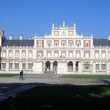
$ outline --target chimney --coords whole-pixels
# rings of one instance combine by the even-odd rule
[[[110,40],[110,33],[108,36],[108,40]]]
[[[21,36],[20,34],[19,39],[22,40],[22,35]]]
[[[10,35],[9,38],[9,40],[12,40],[12,35]]]

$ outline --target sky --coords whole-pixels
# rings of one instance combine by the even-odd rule
[[[52,23],[54,23],[56,28],[57,27],[62,26],[62,22],[65,21],[65,24],[71,27],[72,27],[75,22],[76,24],[77,32],[80,36],[81,32],[84,36],[91,36],[92,33],[95,39],[96,38],[107,38],[110,33],[110,0],[0,0],[0,27],[5,31],[5,35],[8,40],[10,34],[11,35],[13,36],[13,39],[19,39],[19,35],[23,35],[23,39],[31,39],[36,33],[36,36],[42,36],[50,34],[51,32]]]

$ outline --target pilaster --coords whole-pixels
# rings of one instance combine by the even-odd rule
[[[9,71],[9,61],[7,61],[6,64],[6,71]]]

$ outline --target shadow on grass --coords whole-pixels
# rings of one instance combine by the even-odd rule
[[[109,103],[110,101],[110,85],[100,85],[82,86],[64,85],[59,85],[39,83],[32,83],[30,84],[38,85],[40,85],[27,91],[21,93],[15,96],[10,97],[10,98],[0,103],[0,110],[36,110],[34,109],[39,110],[79,110],[83,109],[87,110],[91,110],[95,109],[100,110],[110,109]],[[26,84],[29,85],[30,83]]]

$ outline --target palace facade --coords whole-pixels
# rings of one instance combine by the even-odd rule
[[[71,27],[65,26],[65,22],[63,22],[63,26],[58,27],[54,27],[54,24],[52,24],[52,28],[51,33],[50,35],[46,35],[42,37],[39,37],[35,35],[32,39],[22,39],[22,36],[19,37],[19,41],[18,39],[12,39],[14,38],[10,35],[8,40],[4,35],[4,32],[1,28],[0,31],[0,64],[1,68],[0,69],[0,73],[19,73],[20,70],[24,70],[25,73],[40,74],[50,73],[59,74],[74,74],[78,73],[85,74],[85,73],[96,74],[100,73],[101,74],[110,74],[110,35],[108,35],[108,39],[97,39],[93,38],[93,35],[89,36],[85,37],[87,36],[79,35],[76,31],[76,27],[75,23],[73,27]]]

